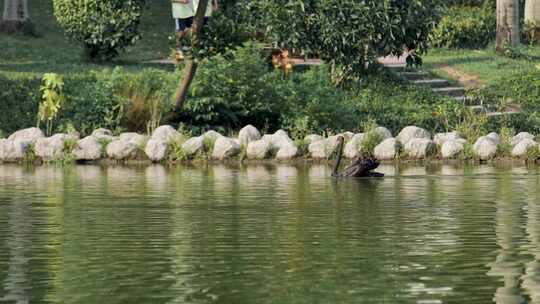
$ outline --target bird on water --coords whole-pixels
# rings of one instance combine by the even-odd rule
[[[380,163],[376,159],[371,157],[367,157],[361,154],[353,159],[350,165],[346,167],[342,173],[339,172],[339,168],[341,164],[343,152],[344,144],[344,137],[339,135],[338,139],[337,155],[337,159],[334,165],[332,177],[336,178],[355,177],[383,177],[384,174],[372,171],[379,167]]]

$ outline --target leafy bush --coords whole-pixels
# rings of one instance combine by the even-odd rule
[[[88,0],[84,1],[74,0],[53,0],[55,18],[64,29],[67,35],[72,39],[83,43],[87,58],[93,61],[109,60],[118,55],[119,50],[136,42],[140,38],[138,27],[144,3],[144,0]]]
[[[41,95],[39,90],[41,81],[38,77],[34,78],[9,79],[0,74],[0,114],[0,127],[7,135],[19,129],[35,125]]]
[[[295,72],[288,76],[274,70],[269,61],[254,44],[201,61],[199,75],[191,88],[190,95],[182,114],[182,120],[194,134],[209,128],[217,129],[225,132],[250,124],[267,131],[285,128],[298,138],[302,138],[309,133],[335,133],[343,131],[360,131],[364,122],[373,121],[396,132],[407,125],[415,124],[435,131],[446,131],[444,121],[456,121],[454,108],[459,107],[453,100],[436,95],[429,90],[403,84],[391,74],[382,74],[366,77],[360,82],[341,87],[333,86],[328,66],[315,67],[305,72]],[[178,74],[154,69],[132,72],[118,69],[64,76],[65,103],[58,115],[55,132],[75,128],[85,135],[100,127],[125,131],[144,131],[158,124],[170,108],[171,97],[177,85]],[[8,80],[0,77],[1,101],[0,108],[6,115],[1,128],[8,132],[35,124],[36,115],[39,102],[39,80]],[[444,118],[436,113],[437,107],[443,107],[448,114]]]
[[[52,132],[53,122],[57,117],[58,113],[61,109],[65,101],[65,97],[63,93],[63,88],[64,84],[63,77],[54,73],[47,73],[42,77],[43,84],[40,89],[42,96],[42,100],[39,106],[38,115],[38,128],[40,122],[46,122],[46,134],[50,136]]]
[[[304,73],[293,74],[290,80],[281,85],[279,90],[286,102],[285,109],[281,111],[280,124],[283,127],[305,136],[309,133],[328,131],[333,131],[337,132],[357,129],[361,126],[358,117],[358,112],[353,99],[347,91],[341,88],[337,88],[332,85],[331,78],[328,72],[328,67],[324,67],[314,68]]]
[[[490,101],[494,107],[504,108],[508,103],[516,104],[521,107],[521,113],[491,118],[488,122],[488,129],[493,130],[497,130],[503,127],[513,128],[517,132],[525,131],[535,133],[540,133],[540,98],[540,70],[530,69],[530,70],[517,73],[504,78],[479,91],[476,94],[481,96],[485,100]]]
[[[236,128],[248,124],[253,124],[259,126],[267,124],[274,128],[278,128],[278,122],[283,104],[283,100],[276,86],[283,82],[277,73],[271,73],[269,65],[255,46],[250,45],[244,48],[228,52],[224,55],[219,55],[209,60],[204,60],[191,87],[190,97],[184,107],[183,119],[187,124],[205,127],[210,127],[220,126],[226,128]]]
[[[111,79],[114,95],[118,100],[118,120],[121,126],[131,131],[152,133],[159,126],[164,115],[173,109],[172,96],[176,83],[175,78],[171,77],[170,73],[163,71],[150,69],[144,70],[140,73],[126,73],[122,68],[118,68],[113,71]]]
[[[91,72],[84,74],[75,74],[64,78],[65,83],[64,90],[66,100],[63,110],[59,113],[58,125],[72,124],[78,130],[83,134],[89,134],[95,129],[101,127],[116,129],[119,125],[118,118],[118,102],[113,93],[112,83],[110,81],[110,72]]]
[[[76,129],[84,135],[91,133],[95,128],[103,127],[115,130],[146,131],[149,123],[159,121],[159,118],[166,114],[171,101],[170,97],[175,87],[176,76],[169,72],[151,69],[147,69],[136,73],[129,72],[121,69],[67,75],[63,77],[64,82],[63,91],[65,98],[62,108],[57,114],[54,132],[65,131],[66,128]],[[0,111],[5,114],[0,116],[0,123],[2,130],[8,134],[20,129],[35,125],[41,98],[39,77],[33,78],[9,79],[0,75]]]
[[[259,28],[265,32],[267,39],[277,47],[292,50],[299,54],[316,55],[330,65],[334,82],[341,84],[344,80],[356,78],[361,75],[376,62],[378,56],[391,54],[402,55],[405,47],[416,50],[419,55],[427,47],[428,35],[439,17],[439,0],[411,1],[388,1],[372,0],[368,1],[346,0],[312,0],[308,1],[298,0],[263,0],[256,1],[259,16]]]
[[[455,48],[482,48],[495,38],[496,28],[496,19],[494,9],[487,7],[462,7],[454,8],[448,10],[448,14],[443,17],[438,25],[432,32],[430,36],[431,43],[434,47]]]
[[[200,42],[194,52],[194,56],[199,59],[207,58],[224,53],[230,49],[240,46],[248,40],[250,33],[252,29],[244,19],[243,13],[246,13],[246,6],[240,1],[235,1],[231,3],[231,1],[220,1],[220,9],[212,14],[212,18],[209,19],[208,23],[203,29]],[[191,45],[190,36],[189,35],[183,45]]]

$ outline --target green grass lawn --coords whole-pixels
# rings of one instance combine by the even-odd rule
[[[170,0],[152,0],[144,12],[140,28],[143,38],[134,45],[123,51],[116,61],[108,65],[98,65],[88,64],[82,56],[83,50],[80,44],[66,39],[62,30],[56,22],[53,15],[52,0],[29,1],[30,15],[40,37],[35,38],[19,35],[0,34],[0,73],[13,77],[22,77],[34,74],[41,74],[46,72],[73,73],[119,65],[135,69],[140,68],[143,62],[167,57],[170,51],[168,37],[173,33],[174,27],[170,10]],[[4,4],[4,0],[0,0],[0,9]]]
[[[529,47],[525,46],[519,49],[522,54],[521,58],[515,59],[497,55],[493,46],[482,50],[465,50],[461,49],[455,50],[435,49],[430,51],[424,58],[424,68],[442,76],[449,76],[446,72],[442,71],[441,67],[446,65],[460,72],[478,78],[481,85],[487,85],[495,83],[502,78],[506,78],[538,68],[536,66],[540,64],[540,46],[535,46]]]

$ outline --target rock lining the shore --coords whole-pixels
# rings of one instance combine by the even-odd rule
[[[515,157],[523,157],[527,155],[528,151],[532,148],[538,151],[538,147],[540,145],[532,139],[527,137],[523,137],[523,138],[520,142],[515,145],[512,151],[512,156]]]
[[[443,159],[453,159],[457,157],[461,154],[462,154],[465,148],[466,141],[465,139],[457,138],[453,138],[445,141],[443,143],[441,147],[441,154]]]
[[[35,146],[35,152],[36,156],[40,158],[44,161],[52,161],[60,159],[64,156],[66,143],[69,140],[75,141],[78,140],[78,135],[60,134],[56,134],[48,138],[40,138],[36,141]]]
[[[312,134],[297,142],[293,141],[285,130],[279,130],[272,134],[262,134],[251,124],[240,130],[236,138],[224,136],[218,132],[211,130],[198,137],[187,138],[170,126],[162,126],[156,129],[150,137],[135,133],[125,133],[115,136],[112,131],[105,129],[97,129],[89,136],[79,140],[79,134],[56,134],[48,138],[38,128],[29,128],[15,132],[6,139],[0,139],[0,162],[19,162],[36,158],[41,161],[48,162],[59,160],[65,157],[79,161],[98,161],[108,159],[116,161],[147,160],[154,162],[195,159],[199,155],[206,159],[221,161],[238,158],[253,160],[273,159],[288,161],[299,157],[316,160],[329,160],[335,156],[339,136],[343,136],[346,143],[343,153],[344,157],[351,159],[370,151],[363,151],[363,145],[369,137],[370,132],[379,132],[382,142],[369,144],[375,146],[372,152],[374,157],[382,161],[389,161],[398,159],[411,160],[421,160],[430,158],[449,159],[457,159],[464,154],[466,147],[472,147],[467,153],[467,157],[482,161],[490,160],[499,156],[503,144],[511,146],[511,156],[517,158],[529,158],[540,153],[540,146],[531,133],[523,132],[501,143],[502,139],[497,133],[493,132],[479,138],[471,145],[457,132],[438,133],[432,138],[427,130],[414,126],[409,126],[400,131],[394,139],[387,128],[379,127],[367,133],[358,133],[346,132],[328,137]],[[67,151],[71,146],[73,151]]]
[[[78,141],[76,146],[72,153],[73,153],[75,159],[79,161],[94,161],[98,160],[102,158],[102,147],[99,141],[96,137],[92,136],[88,136]]]
[[[399,155],[401,147],[401,143],[397,139],[393,138],[387,138],[374,148],[374,155],[376,159],[383,161],[393,160],[397,158]]]
[[[475,155],[481,160],[486,161],[484,160],[489,160],[495,157],[497,153],[498,145],[500,141],[498,135],[490,133],[488,136],[484,136],[479,138],[475,143],[473,147]]]

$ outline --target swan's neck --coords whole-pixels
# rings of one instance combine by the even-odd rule
[[[343,149],[344,141],[340,141],[337,151],[337,159],[334,165],[332,176],[337,177],[335,176],[339,176],[339,172],[338,172],[341,162],[343,151]]]

